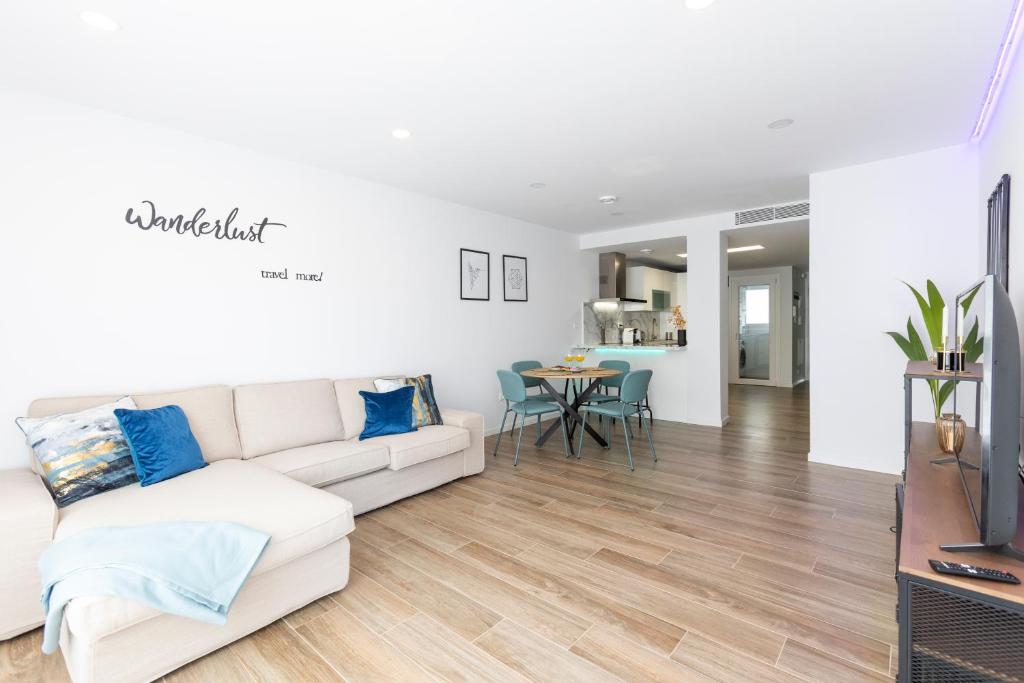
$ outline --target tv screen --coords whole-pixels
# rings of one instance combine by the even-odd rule
[[[1016,535],[1020,450],[1021,363],[1019,337],[1016,319],[1008,294],[993,275],[989,275],[957,296],[954,337],[965,350],[968,362],[977,361],[981,365],[980,409],[976,435],[969,434],[963,449],[956,454],[963,485],[983,545],[994,547],[1007,545]],[[953,392],[953,412],[960,412],[958,390]]]

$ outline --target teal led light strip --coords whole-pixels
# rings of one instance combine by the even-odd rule
[[[667,349],[649,348],[596,348],[592,351],[599,353],[611,353],[634,354],[659,354],[666,353]]]

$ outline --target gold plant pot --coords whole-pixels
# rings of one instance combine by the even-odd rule
[[[936,421],[936,434],[939,447],[944,453],[951,454],[958,453],[962,450],[966,433],[966,423],[959,414],[943,413]]]

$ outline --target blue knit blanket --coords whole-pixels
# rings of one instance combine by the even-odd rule
[[[115,527],[90,529],[54,543],[44,552],[39,563],[43,587],[41,601],[46,615],[42,651],[48,655],[57,649],[65,605],[74,598],[89,596],[114,596],[139,601],[161,611],[216,624],[225,624],[230,606],[271,537],[267,534],[236,523],[170,522],[128,527]]]

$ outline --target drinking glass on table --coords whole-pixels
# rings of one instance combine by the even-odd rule
[[[585,354],[578,353],[575,357],[575,359],[581,368],[583,363],[585,359]]]
[[[570,353],[564,356],[564,360],[568,367],[572,368],[571,367],[572,361],[574,360],[574,356]]]

